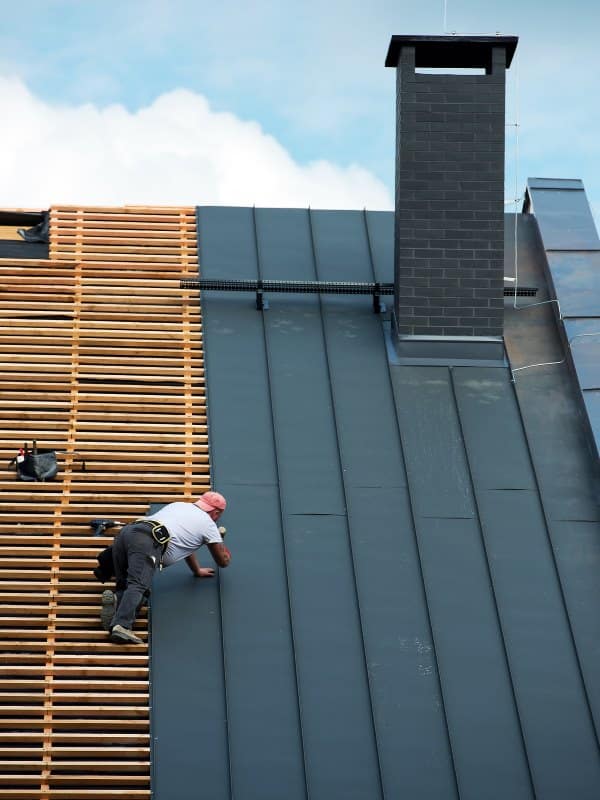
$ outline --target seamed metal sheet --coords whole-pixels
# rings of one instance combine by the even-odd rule
[[[524,730],[531,735],[532,726],[543,725],[539,718],[541,713],[530,678],[528,661],[539,659],[548,666],[545,670],[549,690],[555,680],[565,681],[565,702],[569,707],[571,735],[582,737],[582,748],[591,756],[597,744],[588,706],[588,687],[581,679],[578,655],[572,636],[572,624],[577,625],[575,641],[585,650],[586,633],[589,629],[589,610],[580,607],[581,598],[594,604],[595,597],[576,576],[576,566],[569,551],[574,545],[564,537],[565,529],[547,530],[538,497],[535,477],[508,371],[456,369],[454,373],[455,391],[485,539],[490,557],[490,569],[507,647],[508,658]],[[510,491],[499,473],[495,488],[478,467],[493,460],[504,465],[506,472],[518,471],[530,477]],[[548,779],[550,753],[539,749],[530,764],[538,787]],[[563,554],[556,569],[553,554],[556,550],[559,536]],[[533,642],[540,633],[532,631],[535,625],[543,626],[542,645]],[[530,619],[531,651],[527,650],[527,623]],[[502,542],[502,556],[497,550],[502,529],[507,542]],[[530,599],[536,583],[539,594],[534,605]],[[564,763],[565,771],[579,768],[577,763]],[[490,379],[494,384],[493,400],[490,396]],[[552,655],[553,647],[561,650],[560,656]],[[519,529],[523,538],[517,538],[515,528]]]
[[[283,783],[292,799],[306,796],[296,680],[295,657],[292,639],[286,567],[267,362],[262,314],[255,309],[253,295],[218,295],[203,298],[203,322],[207,371],[213,482],[229,499],[226,522],[231,529],[230,541],[234,557],[231,567],[221,575],[222,646],[224,654],[232,792],[239,798],[278,798]],[[208,277],[258,278],[253,209],[202,209],[199,213],[201,275]]]
[[[577,373],[580,385],[582,390],[595,389],[600,389],[600,316],[590,319],[566,319],[564,323],[566,335],[570,344],[571,354]]]
[[[400,797],[404,794],[416,800],[457,797],[456,785],[444,706],[440,690],[440,671],[434,647],[407,489],[398,487],[363,487],[349,486],[347,490],[349,526],[355,561],[357,587],[374,710],[376,735],[385,797]]]
[[[538,222],[546,250],[600,250],[600,242],[582,183],[580,190],[566,189],[558,181],[555,187],[535,188],[529,182],[529,191],[532,201],[533,210]]]
[[[522,436],[522,428],[508,371],[480,367],[454,368],[451,372],[467,454],[477,454],[469,459],[471,474],[477,488],[504,489],[535,489],[535,480]]]
[[[202,792],[215,800],[229,800],[229,769],[225,696],[218,588],[217,581],[199,581],[192,576],[186,564],[182,562],[162,572],[154,582],[152,604],[152,722],[153,752],[153,793],[157,800],[169,800],[175,796],[180,800],[195,800]]]
[[[412,798],[454,797],[455,781],[417,550],[382,330],[381,320],[364,297],[321,297],[321,306],[344,489],[348,507],[348,522],[361,627],[367,662],[384,796],[393,798],[408,792]],[[353,279],[361,282],[374,280],[363,212],[318,212],[311,214],[318,279],[325,280]]]
[[[471,518],[475,516],[471,487],[467,473],[461,434],[458,424],[447,367],[416,367],[391,367],[391,373],[396,407],[405,449],[411,456],[407,469],[416,515],[420,517],[440,517]]]
[[[567,613],[563,601],[539,499],[536,492],[481,490],[478,499],[487,546],[491,556],[492,575],[497,596],[516,695],[537,795],[552,800],[572,796],[591,800],[600,794],[600,762],[597,742],[585,691],[572,641]]]
[[[366,217],[372,256],[375,280],[382,282],[392,282],[394,278],[394,212],[366,211]]]
[[[283,517],[291,612],[296,658],[308,790],[310,797],[378,797],[381,793],[381,777],[373,727],[373,717],[347,521],[335,419],[319,296],[274,296],[264,319],[275,440]],[[315,279],[311,221],[308,212],[283,213],[265,210],[256,216],[261,275],[270,278],[275,267],[281,279]],[[293,255],[288,259],[278,258],[282,238]],[[362,753],[358,761],[353,754]]]
[[[312,211],[311,218],[316,258],[316,266],[320,280],[374,281],[370,253],[370,244],[367,234],[365,212],[355,211],[340,212],[332,211]]]
[[[417,512],[415,522],[424,579],[460,796],[515,797],[530,798],[532,794],[519,720],[513,698],[511,682],[471,485],[448,368],[436,367],[392,367],[392,377],[412,500]]]
[[[207,292],[201,296],[204,338],[212,343],[204,352],[208,394],[210,398],[208,411],[211,443],[219,443],[211,448],[211,463],[214,475],[232,484],[255,484],[276,485],[277,479],[272,447],[273,431],[268,391],[267,368],[262,319],[255,307],[254,296],[248,293]],[[198,217],[200,276],[209,278],[257,279],[257,268],[252,208],[212,208],[199,209]],[[252,414],[248,419],[246,408]]]
[[[495,798],[531,798],[535,796],[532,791],[518,713],[513,698],[511,682],[489,579],[488,569],[482,545],[480,528],[476,520],[418,518],[417,528],[427,595],[432,617],[433,631],[455,762],[460,796]]]
[[[567,607],[595,724],[596,730],[600,730],[600,654],[596,645],[600,638],[600,615],[596,612],[600,604],[600,584],[597,579],[600,572],[600,522],[572,520],[564,521],[551,520],[550,525],[553,547],[561,580],[567,603]]]
[[[284,517],[294,635],[298,667],[299,691],[306,758],[308,795],[315,800],[330,800],[333,796],[358,800],[382,798],[380,770],[375,740],[368,684],[346,520],[345,516],[296,514]]]
[[[273,424],[282,494],[283,514],[345,514],[345,502],[339,476],[339,456],[332,407],[330,384],[318,295],[275,295],[270,298],[271,308],[263,315],[273,409]],[[275,265],[280,279],[315,280],[315,274],[308,213],[296,211],[284,216],[281,212],[264,210],[257,218],[257,233],[262,277],[270,278]],[[277,255],[282,237],[288,242],[294,258],[280,259]],[[263,261],[266,266],[264,275],[262,269]]]
[[[358,296],[335,296],[323,295],[321,301],[329,370],[337,425],[340,454],[345,486],[400,486],[406,483],[404,465],[398,441],[398,432],[380,315],[373,313],[371,299]],[[360,282],[373,281],[373,276],[363,212],[332,212],[318,211],[311,214],[318,280],[333,281],[348,278]]]
[[[283,786],[286,798],[301,800],[306,797],[304,755],[296,679],[296,657],[291,631],[286,559],[277,487],[230,485],[224,482],[221,487],[230,501],[224,518],[228,527],[227,542],[233,553],[232,565],[220,574],[223,625],[222,629],[231,770],[232,795],[240,800],[280,800]]]
[[[584,401],[591,427],[596,443],[600,443],[600,390],[586,390],[583,394]]]
[[[600,251],[590,252],[567,251],[569,252],[547,252],[547,258],[551,277],[560,306],[562,317],[600,317]]]

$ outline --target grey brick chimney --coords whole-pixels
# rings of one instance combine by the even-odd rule
[[[505,74],[516,48],[518,37],[416,36],[392,36],[385,65],[397,69],[397,109],[394,332],[396,348],[401,358],[503,360],[503,342]],[[419,68],[444,68],[444,74],[418,73]],[[465,74],[450,74],[451,69],[474,70]]]

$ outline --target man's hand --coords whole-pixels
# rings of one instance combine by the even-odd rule
[[[213,577],[215,570],[212,568],[202,568],[199,563],[194,553],[190,555],[186,557],[185,561],[195,577],[202,578],[206,578]]]
[[[216,571],[212,568],[200,568],[194,573],[195,577],[202,578],[206,578],[213,577]]]

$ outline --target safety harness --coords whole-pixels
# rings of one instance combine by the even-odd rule
[[[149,526],[151,535],[155,542],[161,546],[161,558],[159,564],[159,570],[162,570],[163,566],[162,560],[166,552],[171,536],[166,526],[159,521],[154,519],[142,518],[135,520],[135,523],[144,523]]]

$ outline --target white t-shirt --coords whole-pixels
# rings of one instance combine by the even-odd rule
[[[216,524],[207,513],[191,502],[174,502],[165,506],[158,512],[145,518],[159,521],[165,525],[169,532],[171,537],[162,560],[163,566],[168,566],[190,555],[203,545],[211,543],[222,543],[223,539]]]

